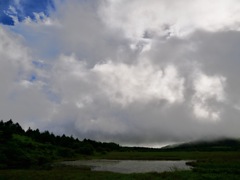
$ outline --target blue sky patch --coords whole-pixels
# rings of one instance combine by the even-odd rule
[[[0,23],[6,25],[14,25],[14,20],[13,22],[12,16],[16,17],[20,23],[22,21],[27,17],[29,17],[33,20],[35,20],[35,16],[34,13],[43,13],[47,16],[49,16],[50,13],[53,9],[54,11],[54,4],[52,0],[40,0],[36,1],[30,0],[22,0],[18,2],[14,0],[0,0]]]

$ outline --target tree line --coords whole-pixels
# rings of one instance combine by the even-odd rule
[[[54,160],[62,158],[70,158],[91,155],[95,153],[104,153],[112,151],[117,151],[121,150],[121,146],[115,143],[98,142],[93,140],[87,139],[80,141],[79,139],[72,136],[61,135],[56,135],[48,131],[40,132],[38,128],[34,130],[30,128],[26,131],[18,124],[20,123],[15,123],[11,120],[4,122],[2,119],[0,122],[0,168],[18,168],[20,167],[25,168],[35,166],[40,166],[45,164],[50,163]]]

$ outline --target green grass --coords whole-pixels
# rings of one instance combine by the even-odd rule
[[[185,180],[191,179],[193,180],[217,179],[221,180],[230,179],[234,179],[239,180],[239,174],[215,173],[211,173],[188,171],[178,171],[170,172],[156,173],[130,174],[123,174],[107,172],[92,172],[87,170],[83,170],[71,167],[72,168],[68,168],[64,168],[48,170],[0,170],[0,179],[19,180],[41,180],[43,179],[66,180],[84,179],[89,180],[107,180],[118,179],[131,180],[135,179],[146,180],[162,179]]]
[[[65,179],[67,180],[72,179],[70,180],[79,179],[85,179],[87,180],[92,179],[101,180],[101,179],[105,180],[110,179],[108,180],[117,179],[170,179],[185,179],[189,178],[196,179],[198,175],[195,173],[184,171],[175,172],[169,173],[170,172],[160,173],[155,173],[133,174],[123,174],[107,172],[97,172],[85,171],[74,168],[64,168],[64,169],[44,170],[40,171],[32,170],[10,170],[0,171],[0,179],[16,179],[21,180],[21,179],[25,180],[32,179],[36,180],[45,179]]]

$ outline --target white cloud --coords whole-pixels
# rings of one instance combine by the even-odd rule
[[[49,81],[50,81],[49,85],[52,90],[57,94],[59,94],[60,97],[62,102],[67,103],[69,102],[75,104],[86,104],[83,102],[91,102],[88,96],[89,93],[94,93],[94,90],[89,90],[94,86],[94,82],[91,82],[92,78],[90,72],[86,67],[86,63],[77,59],[74,55],[69,56],[63,55],[61,55],[58,60],[57,62],[54,62],[53,67],[50,73]]]
[[[237,0],[216,0],[212,1],[206,0],[184,0],[178,1],[170,0],[151,0],[147,1],[143,0],[134,0],[130,1],[124,0],[117,1],[113,0],[105,0],[100,9],[100,15],[107,26],[113,29],[117,32],[122,32],[125,36],[133,41],[132,46],[136,46],[139,41],[144,41],[144,39],[154,39],[154,37],[163,37],[167,38],[172,37],[185,37],[197,30],[204,30],[212,32],[228,29],[239,30],[240,16],[240,2]],[[150,42],[146,45],[149,46]]]
[[[15,83],[21,80],[21,78],[26,78],[27,74],[31,69],[30,61],[28,53],[27,48],[21,45],[20,40],[21,42],[20,37],[17,36],[13,34],[7,33],[5,29],[0,26],[0,66],[1,78],[0,76],[2,89],[1,92],[1,96],[2,94],[3,96],[5,89],[7,94],[10,87]]]
[[[140,62],[136,64],[130,65],[120,63],[118,64],[110,61],[104,64],[97,64],[93,70],[97,73],[100,78],[101,82],[100,86],[108,95],[112,100],[124,105],[134,102],[143,102],[147,103],[151,101],[165,100],[170,103],[176,103],[184,101],[184,79],[179,74],[176,67],[170,65],[162,69],[159,67],[154,67],[151,63],[147,62]]]
[[[192,99],[193,109],[194,114],[200,119],[211,120],[215,121],[220,119],[220,109],[217,109],[217,107],[214,107],[214,104],[211,105],[211,100],[215,101],[216,102],[224,102],[225,100],[225,94],[224,90],[226,78],[225,78],[221,76],[208,76],[202,73],[199,73],[194,81],[194,87],[195,93]]]
[[[21,38],[15,34],[7,32],[8,29],[0,27],[0,73],[1,71],[0,82],[1,89],[0,98],[0,110],[1,118],[5,120],[12,118],[19,121],[25,128],[31,125],[33,128],[36,122],[38,127],[42,124],[34,121],[45,120],[51,113],[51,105],[45,95],[42,91],[43,86],[42,82],[30,82],[31,77],[33,72],[35,73],[34,67],[32,65],[32,58],[28,48],[24,46]]]
[[[152,0],[148,1],[142,0],[135,0],[131,1],[123,0],[119,1],[111,0],[106,0],[102,5],[100,13],[101,13],[103,19],[108,26],[122,30],[126,35],[126,37],[133,38],[142,38],[145,33],[151,33],[159,35],[165,35],[168,33],[178,36],[186,35],[198,29],[201,29],[209,31],[215,31],[225,29],[223,28],[234,29],[239,28],[235,23],[239,23],[240,11],[240,2],[237,0],[219,0],[215,1],[201,0],[197,0],[193,1],[189,0],[176,1],[158,0]]]
[[[55,26],[59,27],[61,26],[59,22],[56,20],[52,19],[48,17],[42,12],[39,13],[33,12],[34,18],[33,20],[31,17],[25,17],[24,21],[22,22],[25,23],[26,25],[35,26]],[[18,21],[17,23],[19,23]]]

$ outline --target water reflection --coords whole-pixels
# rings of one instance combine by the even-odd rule
[[[155,172],[160,172],[176,170],[176,169],[181,170],[190,170],[191,168],[192,167],[186,165],[186,161],[153,161],[133,160],[80,160],[76,161],[66,161],[61,163],[65,165],[78,166],[86,166],[91,167],[91,170],[96,171],[107,171],[121,173],[136,173]]]

